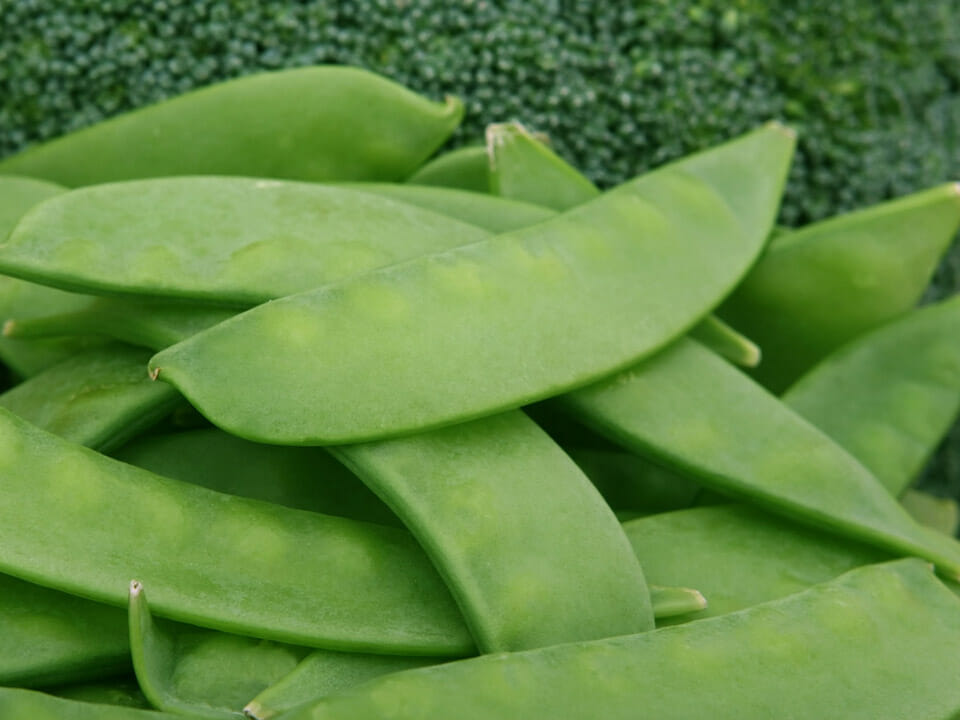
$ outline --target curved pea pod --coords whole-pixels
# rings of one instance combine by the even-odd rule
[[[481,145],[458,148],[439,155],[421,167],[405,181],[409,184],[446,187],[481,193],[490,192],[489,161],[485,147]]]
[[[131,654],[137,678],[143,692],[154,707],[173,714],[212,719],[236,719],[242,716],[239,710],[247,700],[293,671],[307,653],[305,649],[208,631],[174,632],[154,621],[149,609],[143,584],[132,580],[129,591],[129,627]]]
[[[490,178],[491,192],[496,195],[563,211],[589,201],[600,194],[599,189],[575,168],[561,158],[520,124],[515,122],[489,125],[486,132],[487,150],[490,160]],[[717,318],[708,316],[690,330],[691,335],[734,362],[751,367],[759,363],[760,355],[757,346]]]
[[[448,97],[445,103],[434,103],[386,79],[361,69],[341,66],[317,66],[251,75],[206,87],[145,108],[124,114],[24,151],[0,162],[0,174],[18,174],[47,179],[71,187],[145,177],[209,174],[259,176],[315,181],[334,180],[404,180],[455,130],[464,113],[461,101]]]
[[[780,393],[814,364],[848,340],[903,313],[919,301],[942,254],[946,251],[960,224],[960,184],[950,183],[838,217],[819,222],[779,237],[728,299],[718,308],[718,314],[758,343],[764,350],[765,360],[751,373],[770,390]]]
[[[904,314],[899,318],[855,339],[820,362],[785,392],[782,400],[795,411],[822,430],[864,464],[892,495],[900,495],[917,476],[960,410],[960,300],[960,296]]]
[[[15,315],[26,318],[77,311],[89,302],[88,298],[0,275],[0,321]],[[26,343],[0,338],[0,358],[20,376],[28,377],[68,357],[90,343],[88,339],[50,340],[38,343]],[[66,188],[52,183],[25,177],[0,177],[0,242],[5,238],[24,214],[32,207],[42,201],[64,192]]]
[[[131,707],[85,702],[78,700],[66,699],[30,690],[0,687],[0,718],[30,718],[30,720],[175,720],[181,716]]]
[[[505,232],[537,223],[554,217],[556,213],[548,208],[512,199],[445,187],[430,187],[405,184],[371,183],[352,183],[345,186],[351,189],[380,195],[452,217],[495,233]]]
[[[707,607],[696,615],[658,618],[658,625],[722,615],[790,595],[834,578],[856,567],[889,560],[889,554],[871,546],[783,520],[751,506],[730,504],[691,508],[626,521],[622,526],[651,582],[696,587],[707,599]]]
[[[474,646],[455,604],[423,552],[406,532],[395,528],[300,511],[220,493],[157,476],[59,439],[0,409],[0,467],[4,480],[4,501],[0,509],[0,571],[109,604],[124,606],[131,575],[151,583],[154,610],[158,615],[214,629],[298,644],[358,651],[447,656],[469,654]]]
[[[117,345],[113,345],[81,353],[46,370],[0,395],[0,406],[30,422],[67,440],[105,452],[120,445],[158,422],[183,401],[179,394],[150,383],[143,370],[150,355],[145,350]]]
[[[900,502],[907,511],[917,522],[934,529],[948,536],[955,536],[960,528],[960,508],[955,499],[939,497],[920,491],[908,488],[900,498]]]
[[[566,395],[558,401],[584,422],[637,453],[652,455],[663,463],[693,475],[703,486],[762,505],[770,510],[875,545],[894,554],[924,556],[951,577],[960,577],[960,544],[919,527],[864,466],[833,441],[739,371],[691,340],[681,340],[655,357],[617,376]]]
[[[388,720],[454,717],[464,720],[504,718],[627,719],[643,715],[668,720],[689,720],[706,712],[719,720],[766,720],[787,708],[806,717],[832,717],[842,708],[843,718],[873,720],[878,717],[935,720],[951,717],[960,709],[960,689],[954,681],[960,668],[960,603],[920,560],[912,559],[859,569],[800,593],[736,613],[638,635],[562,645],[519,653],[499,654],[388,675],[284,716],[285,720],[350,720],[375,717]]]
[[[450,251],[427,256],[260,306],[157,354],[150,363],[152,373],[177,386],[207,418],[232,433],[255,440],[286,444],[343,444],[425,430],[509,409],[582,385],[639,359],[680,335],[728,291],[757,254],[772,224],[793,145],[793,134],[773,124],[724,145],[661,168],[545,222]],[[270,354],[249,353],[251,347],[271,347]]]
[[[653,628],[653,616],[644,576],[613,513],[580,470],[537,425],[519,410],[412,436],[333,448],[333,452],[397,513],[429,555],[454,596],[481,652],[528,649],[564,642],[640,632]]]
[[[162,476],[226,493],[248,497],[294,508],[394,526],[402,525],[395,514],[354,475],[324,449],[279,446],[251,443],[214,428],[204,428],[190,431],[140,437],[115,451],[113,457]]]
[[[84,188],[51,198],[26,213],[0,248],[0,271],[70,290],[196,300],[205,303],[246,307],[428,253],[488,238],[487,231],[408,204],[341,187],[253,178],[211,177],[180,177],[132,181]]]
[[[0,575],[0,685],[16,685],[37,687],[84,680],[103,674],[120,673],[130,669],[129,646],[123,612],[118,609],[36,585],[5,575]]]
[[[131,674],[103,680],[70,684],[48,689],[47,692],[60,698],[104,705],[113,705],[146,709],[151,708],[150,704],[140,690],[135,675]]]

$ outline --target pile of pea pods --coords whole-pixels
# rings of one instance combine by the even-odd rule
[[[838,718],[944,720],[960,716],[960,554],[957,504],[909,487],[960,410],[960,297],[916,307],[960,225],[960,184],[946,184],[796,229],[774,226],[796,137],[774,122],[601,191],[551,150],[547,140],[510,121],[489,126],[484,144],[439,152],[463,114],[459,100],[431,101],[361,69],[312,66],[228,81],[103,122],[0,161],[0,357],[15,380],[0,403],[0,718],[135,720],[166,717],[284,719]]]

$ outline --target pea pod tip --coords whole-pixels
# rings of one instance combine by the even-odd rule
[[[260,703],[254,700],[247,704],[242,710],[243,716],[252,720],[265,720],[264,716],[261,715],[262,707]]]
[[[129,596],[131,600],[138,598],[143,592],[143,584],[138,580],[135,579],[130,581],[129,588]]]
[[[16,321],[13,319],[9,319],[4,322],[2,330],[2,335],[5,337],[12,337],[16,332]]]
[[[157,367],[148,368],[148,375],[151,380],[155,381],[159,379],[160,371],[161,373],[161,368]]]
[[[797,135],[796,131],[791,127],[784,124],[776,120],[766,123],[765,127],[774,130],[778,131],[790,138],[795,139]]]

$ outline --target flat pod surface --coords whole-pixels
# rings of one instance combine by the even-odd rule
[[[390,675],[284,716],[285,720],[422,719],[448,717],[491,720],[497,718],[631,719],[642,715],[670,720],[688,720],[708,713],[711,718],[738,720],[827,717],[873,720],[879,717],[944,720],[960,709],[960,688],[954,681],[960,666],[960,603],[920,560],[908,560],[854,570],[829,583],[737,613],[647,633],[584,643],[573,643],[520,653],[499,654]]]
[[[568,389],[629,364],[683,332],[734,284],[759,250],[773,222],[794,137],[780,127],[768,127],[648,174],[541,224],[265,304],[157,354],[150,370],[179,388],[203,414],[228,431],[254,440],[291,444],[341,444],[428,429],[515,407]],[[270,353],[249,353],[250,347],[270,348]]]
[[[305,645],[365,651],[433,655],[464,655],[474,650],[472,642],[452,598],[424,554],[408,534],[399,529],[306,512],[227,495],[160,477],[69,443],[32,426],[5,411],[0,411],[0,471],[3,477],[4,502],[0,508],[0,570],[34,582],[114,605],[125,605],[131,576],[151,583],[153,607],[156,614],[215,629]]]
[[[13,719],[48,720],[158,720],[182,718],[182,716],[128,707],[94,703],[62,698],[29,690],[0,687],[0,717]]]
[[[341,187],[251,178],[209,177],[182,177],[113,183],[75,190],[37,205],[22,218],[0,250],[0,271],[70,290],[188,299],[246,307],[431,252],[436,252],[487,238],[487,231],[413,205]]]
[[[480,193],[490,192],[489,165],[486,149],[482,146],[466,146],[449,151],[434,158],[420,168],[407,179],[407,183],[414,185],[435,186],[460,189]]]
[[[283,178],[314,181],[369,180],[397,181],[406,178],[444,141],[460,122],[464,106],[453,97],[442,103],[433,102],[366,70],[341,66],[317,66],[251,75],[207,87],[100,123],[37,146],[0,162],[0,174],[19,174],[51,180],[70,187],[137,178],[177,175],[217,174]]]

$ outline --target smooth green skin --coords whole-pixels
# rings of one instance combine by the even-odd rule
[[[678,616],[686,616],[692,613],[699,613],[708,607],[708,603],[705,597],[699,590],[683,587],[650,585],[651,601],[655,609],[655,615],[658,621],[658,626],[664,620]]]
[[[123,613],[118,609],[29,583],[6,575],[0,575],[0,684],[36,687],[83,680],[107,674],[128,671],[130,666],[129,647]]]
[[[101,704],[61,698],[30,690],[0,687],[0,717],[13,719],[50,720],[173,720],[182,716],[116,705]]]
[[[351,189],[378,195],[433,211],[485,229],[494,233],[501,233],[535,224],[552,218],[557,214],[548,208],[512,199],[445,187],[430,187],[406,184],[370,183],[352,183],[345,186]]]
[[[486,132],[487,151],[490,161],[490,191],[501,198],[523,201],[558,211],[564,211],[591,200],[600,195],[600,190],[574,167],[558,156],[544,143],[517,122],[489,125]],[[735,363],[751,367],[760,361],[759,348],[728,325],[713,316],[708,316],[690,330],[691,335]]]
[[[612,450],[566,446],[564,450],[598,489],[609,506],[615,510],[638,512],[647,515],[685,508],[694,504],[703,488],[692,480],[653,463],[637,455],[616,449]]]
[[[960,578],[960,544],[919,527],[863,465],[832,440],[738,370],[693,341],[683,339],[650,360],[612,378],[564,396],[558,401],[579,419],[629,449],[694,475],[703,486],[764,506],[770,510],[878,546],[894,554],[921,556],[936,564],[948,577]]]
[[[600,195],[600,190],[588,179],[556,154],[544,143],[538,140],[518,122],[488,125],[486,132],[486,148],[490,166],[490,192],[495,195],[524,201],[559,211],[564,211]]]
[[[354,475],[322,448],[299,448],[251,443],[214,428],[203,429],[137,438],[112,454],[117,459],[163,476],[222,492],[265,501],[289,507],[386,525],[402,526],[400,519]]]
[[[870,546],[784,520],[759,509],[737,503],[699,507],[653,515],[624,522],[623,528],[648,577],[659,583],[695,586],[707,599],[707,607],[695,615],[658,618],[658,625],[682,622],[727,614],[802,591],[813,585],[830,580],[854,568],[889,559],[889,554]]]
[[[149,609],[143,585],[134,580],[130,585],[128,613],[131,655],[135,672],[141,689],[154,707],[167,712],[201,718],[243,718],[239,709],[249,699],[292,672],[307,653],[306,649],[238,636],[200,631],[193,633],[176,632],[154,621]]]
[[[131,673],[114,679],[72,684],[47,689],[46,692],[61,698],[105,705],[118,705],[128,707],[147,709],[151,707],[140,689],[135,676]]]
[[[50,314],[76,311],[89,302],[86,298],[0,275],[0,322],[11,316],[28,318]],[[28,377],[68,357],[80,348],[90,343],[86,339],[52,340],[36,343],[14,342],[0,337],[0,359],[20,376]],[[22,216],[37,203],[64,192],[66,188],[48,182],[25,177],[0,177],[0,241],[4,240]]]
[[[143,369],[150,355],[144,349],[115,345],[109,345],[76,355],[40,373],[0,395],[0,406],[28,421],[69,441],[105,452],[117,447],[158,422],[183,401],[179,394],[150,381]]]
[[[358,475],[402,519],[429,556],[455,598],[481,653],[521,650],[567,642],[641,632],[654,628],[653,615],[643,574],[612,511],[587,478],[546,433],[520,411],[515,411],[408,437],[331,448],[333,454]]]
[[[751,374],[776,394],[781,392],[834,349],[866,331],[892,319],[914,306],[925,290],[933,272],[960,226],[960,184],[950,183],[828,220],[782,235],[716,312],[763,348],[764,360]]]
[[[95,297],[79,312],[68,312],[40,317],[8,320],[3,329],[4,336],[13,339],[37,341],[34,339],[78,335],[98,335],[134,345],[159,350],[170,346],[236,315],[235,310],[184,303],[168,302],[127,297]]]
[[[899,496],[917,476],[960,410],[960,295],[906,314],[899,318],[857,338],[823,360],[787,390],[782,397],[785,404],[822,430],[864,464],[893,496]]]
[[[950,498],[941,498],[913,489],[907,489],[900,498],[900,502],[910,515],[918,522],[951,537],[956,536],[960,527],[960,507],[956,501]]]
[[[914,559],[859,569],[806,591],[740,612],[643,634],[484,657],[390,675],[282,716],[283,720],[449,719],[543,718],[633,720],[640,716],[669,720],[687,720],[709,714],[709,718],[745,720],[777,718],[836,717],[838,712],[848,719],[909,718],[916,720],[944,720],[960,710],[960,688],[955,681],[960,665],[960,604],[922,562]]]
[[[315,181],[366,180],[397,181],[407,178],[455,130],[464,112],[461,101],[448,97],[445,103],[434,103],[386,79],[361,69],[341,66],[317,66],[251,75],[193,91],[154,105],[119,116],[43,144],[1,161],[0,174],[20,174],[54,181],[70,187],[147,177],[213,174],[270,177]]]
[[[426,430],[510,409],[588,382],[632,363],[681,334],[733,286],[759,251],[773,221],[794,139],[782,126],[771,125],[726,144],[654,171],[543,223],[443,253],[427,256],[260,306],[163,351],[150,360],[151,373],[175,385],[213,423],[247,439],[282,444],[344,444]],[[270,353],[249,353],[250,347],[270,348]]]
[[[405,670],[436,664],[436,659],[411,657],[361,654],[355,653],[348,654],[319,650],[309,655],[290,673],[275,684],[260,693],[244,707],[244,713],[255,720],[267,720],[295,708],[312,703],[326,696],[349,689],[380,676]]]
[[[486,239],[490,234],[479,228],[415,206],[365,192],[321,184],[232,177],[175,177],[121,182],[79,189],[41,202],[26,213],[0,248],[0,272],[73,291],[173,298],[240,307],[247,307],[422,255]]]
[[[437,156],[424,165],[405,181],[412,185],[438,186],[480,193],[490,192],[489,161],[485,147],[481,145],[462,147]]]
[[[308,646],[398,654],[451,656],[469,654],[474,646],[454,602],[425,555],[408,534],[399,529],[306,512],[224,494],[157,476],[65,441],[32,426],[5,411],[0,411],[0,470],[4,478],[4,502],[0,508],[0,571],[109,604],[125,606],[127,584],[132,576],[150,583],[155,613],[200,626]]]

